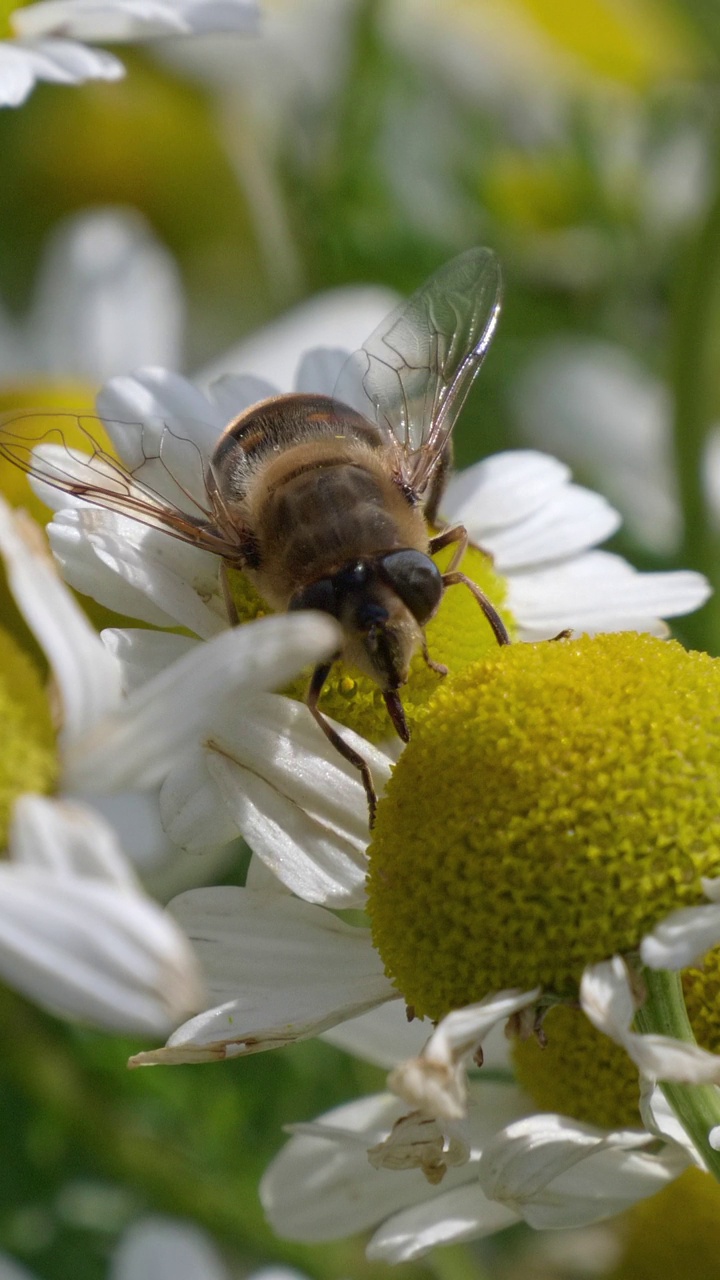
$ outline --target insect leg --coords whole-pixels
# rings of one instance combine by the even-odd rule
[[[449,572],[443,575],[442,580],[444,587],[461,583],[467,586],[477,600],[492,629],[498,644],[507,645],[511,643],[506,628],[494,606],[482,590],[467,576],[457,571]]]
[[[369,827],[374,827],[377,803],[377,796],[369,766],[360,754],[350,747],[324,716],[317,705],[322,688],[332,667],[332,662],[326,662],[318,665],[314,670],[307,696],[307,704],[314,718],[328,739],[338,752],[360,772],[367,799],[369,814]]]
[[[421,645],[422,645],[422,655],[427,666],[441,677],[447,676],[449,668],[444,664],[439,663],[432,659],[429,653],[426,639],[423,633]]]
[[[456,549],[447,570],[448,574],[453,572],[461,561],[467,547],[468,541],[467,531],[463,525],[457,525],[445,529],[430,540],[430,551],[431,555],[448,545],[457,544]]]
[[[226,609],[230,626],[234,627],[239,625],[240,620],[234,600],[231,591],[227,571],[227,566],[224,560],[221,560],[219,576],[224,602]]]

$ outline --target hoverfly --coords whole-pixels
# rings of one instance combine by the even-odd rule
[[[361,773],[372,823],[377,799],[368,765],[318,709],[319,696],[334,661],[342,657],[378,683],[396,732],[406,742],[410,734],[398,691],[407,680],[411,657],[419,647],[429,667],[446,674],[428,653],[424,632],[447,587],[462,583],[474,594],[500,645],[510,642],[502,620],[481,589],[458,570],[469,537],[461,524],[431,534],[451,457],[451,432],[490,344],[501,306],[501,276],[496,257],[486,248],[474,248],[446,263],[409,299],[392,312],[342,370],[334,395],[286,394],[259,401],[226,425],[203,468],[205,493],[200,501],[178,482],[178,505],[161,497],[148,482],[147,463],[162,461],[163,431],[155,456],[147,454],[138,422],[140,465],[122,465],[89,436],[93,454],[83,459],[73,450],[64,450],[72,465],[59,461],[57,447],[36,450],[6,422],[0,430],[0,454],[37,479],[88,503],[108,508],[219,556],[221,581],[230,624],[239,622],[227,582],[227,566],[243,570],[273,610],[319,609],[339,621],[344,641],[335,657],[316,666],[307,693],[308,708],[334,747]],[[450,544],[456,549],[444,574],[430,557]]]

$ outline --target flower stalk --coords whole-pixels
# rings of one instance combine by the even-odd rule
[[[714,529],[704,478],[708,439],[713,420],[713,395],[716,386],[718,325],[720,313],[720,140],[716,146],[715,188],[702,225],[689,253],[676,305],[672,381],[674,405],[673,424],[673,443],[684,526],[680,559],[705,573],[714,588],[714,594],[704,610],[690,620],[685,632],[693,645],[720,654],[720,540]]]
[[[710,1172],[720,1181],[720,1153],[711,1146],[709,1140],[710,1131],[720,1123],[720,1089],[712,1085],[696,1085],[664,1082],[659,1084],[671,1108]],[[635,1018],[636,1030],[645,1033],[667,1035],[688,1044],[695,1044],[696,1040],[686,1010],[680,974],[672,971],[645,968],[642,973],[648,996]]]

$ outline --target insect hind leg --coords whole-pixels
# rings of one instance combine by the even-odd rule
[[[356,768],[360,772],[367,799],[370,829],[374,827],[377,805],[377,796],[369,766],[362,756],[350,746],[334,728],[319,709],[318,702],[321,691],[333,664],[328,662],[318,665],[314,670],[307,696],[307,704],[312,715],[327,738],[340,755]]]

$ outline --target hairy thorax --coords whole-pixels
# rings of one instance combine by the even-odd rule
[[[307,583],[332,574],[350,562],[400,548],[413,548],[427,552],[428,534],[422,514],[410,504],[377,451],[353,440],[303,443],[269,459],[258,474],[247,498],[247,517],[257,539],[259,565],[252,575],[260,592],[274,608],[285,608],[293,594]]]

